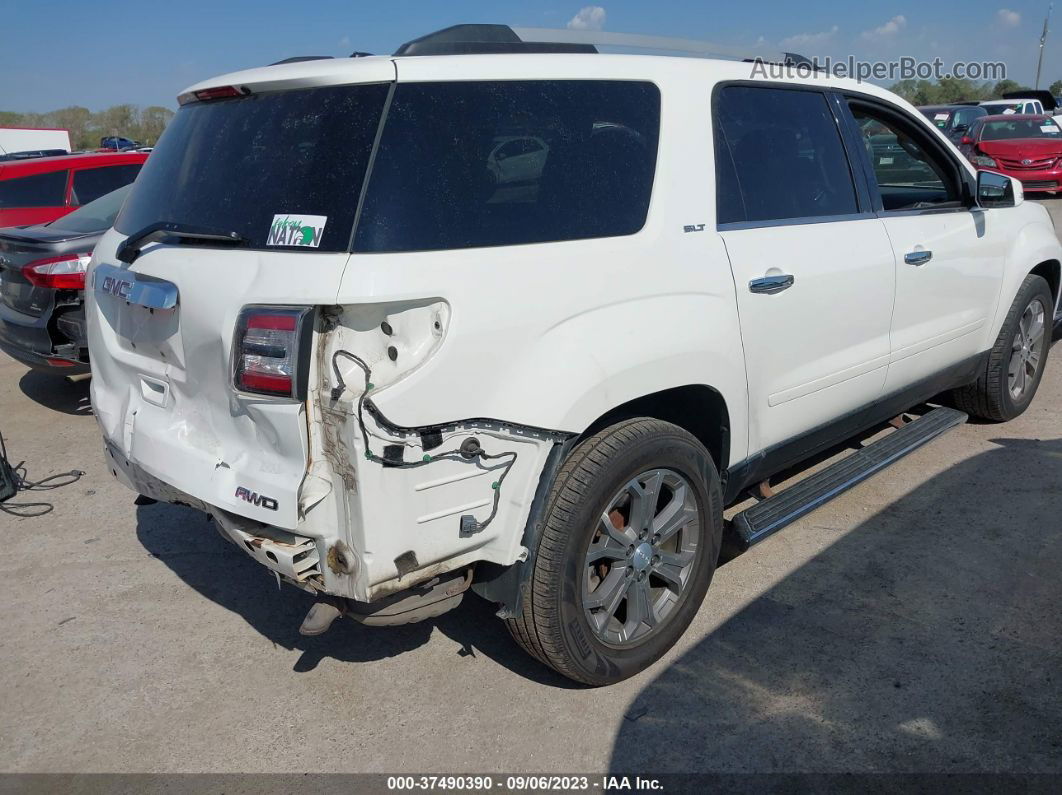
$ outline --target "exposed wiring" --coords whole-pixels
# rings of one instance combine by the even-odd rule
[[[504,463],[494,467],[484,467],[489,470],[501,468],[502,472],[492,485],[494,495],[491,513],[483,522],[474,522],[474,527],[466,524],[467,518],[462,516],[462,534],[472,534],[485,529],[495,518],[499,509],[502,484],[516,462],[518,454],[515,450],[490,455],[480,447],[454,449],[435,454],[425,453],[419,461],[394,461],[377,455],[370,449],[370,436],[379,440],[411,447],[408,442],[391,440],[369,432],[364,419],[364,403],[373,386],[371,379],[371,369],[365,361],[351,352],[342,349],[334,352],[332,358],[333,371],[338,385],[331,390],[332,401],[336,403],[348,387],[337,363],[340,357],[346,358],[358,366],[364,374],[364,388],[357,399],[355,415],[363,440],[366,460],[393,468],[417,468],[442,460],[455,460],[469,463],[473,461],[483,467],[482,461],[505,459]]]
[[[46,491],[70,485],[78,481],[85,473],[79,470],[74,470],[49,476],[37,481],[32,481],[28,479],[24,460],[14,465],[10,465],[3,435],[0,433],[0,467],[4,468],[13,480],[14,493],[10,497],[22,491]],[[54,506],[48,502],[14,503],[5,502],[0,503],[0,510],[11,515],[27,518],[42,516],[54,510]]]

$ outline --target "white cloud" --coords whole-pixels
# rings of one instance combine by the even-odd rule
[[[865,39],[886,38],[893,36],[906,28],[907,22],[906,17],[902,15],[897,15],[881,26],[872,30],[863,32],[861,37]]]
[[[829,30],[815,33],[802,33],[791,36],[781,40],[780,47],[784,50],[789,50],[794,48],[812,46],[824,44],[834,38],[839,31],[839,27],[835,25]]]
[[[1004,8],[997,11],[997,16],[999,23],[1006,27],[1017,27],[1021,22],[1021,14],[1009,9]]]
[[[350,47],[351,43],[349,36],[345,35],[340,38],[339,43],[339,47],[345,49]]]
[[[606,10],[600,6],[585,6],[566,24],[569,29],[580,30],[602,30],[606,20]]]

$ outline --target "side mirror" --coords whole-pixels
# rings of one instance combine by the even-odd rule
[[[977,176],[977,205],[983,209],[1000,208],[1007,208],[1019,206],[1023,201],[1023,188],[1021,182],[1013,178],[990,171],[978,171]]]
[[[964,135],[961,139],[960,142],[961,145],[968,145],[972,146],[974,144],[974,140],[972,137]]]

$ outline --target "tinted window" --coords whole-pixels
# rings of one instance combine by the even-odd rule
[[[265,248],[276,215],[296,224],[298,216],[324,216],[323,231],[314,239],[318,251],[343,251],[348,249],[357,202],[388,87],[378,84],[303,89],[188,104],[179,110],[148,159],[115,225],[122,232],[129,235],[155,222],[168,221],[238,233],[250,247]],[[421,131],[426,138],[433,129],[425,126]]]
[[[717,166],[722,170],[717,182],[719,223],[746,221],[753,222],[852,214],[857,211],[855,191],[848,162],[837,126],[824,94],[810,91],[732,86],[721,89],[717,96],[715,109]],[[732,178],[725,173],[733,165]]]
[[[52,207],[64,205],[68,171],[64,170],[11,179],[0,180],[0,207]]]
[[[141,169],[142,164],[129,164],[78,170],[74,170],[72,203],[81,204],[88,204],[104,195],[133,182]]]
[[[397,85],[374,164],[356,235],[355,250],[367,252],[430,250],[509,245],[634,234],[645,224],[656,161],[660,99],[658,89],[650,83],[599,81],[508,81],[407,84]]]
[[[927,209],[959,201],[959,185],[947,162],[927,144],[928,139],[921,130],[912,123],[890,113],[852,103],[852,111],[863,138],[864,145],[869,156],[885,210]]]

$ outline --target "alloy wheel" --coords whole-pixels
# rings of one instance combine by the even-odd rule
[[[1042,357],[1046,329],[1044,305],[1039,298],[1034,298],[1026,308],[1019,321],[1018,326],[1012,345],[1012,352],[1008,372],[1008,387],[1012,399],[1016,401],[1021,399],[1033,384]]]
[[[633,477],[614,495],[601,515],[585,556],[582,589],[584,610],[590,626],[603,643],[619,647],[639,644],[669,620],[688,589],[696,560],[699,514],[694,489],[683,475],[668,469],[653,469]]]

